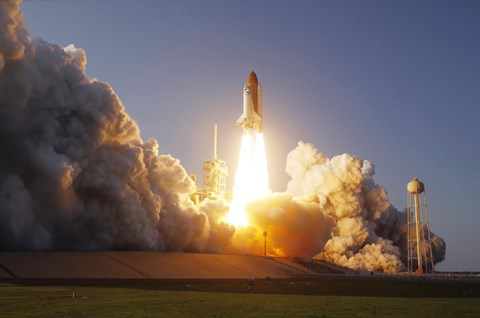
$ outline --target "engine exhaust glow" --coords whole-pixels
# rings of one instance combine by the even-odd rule
[[[229,212],[226,217],[226,221],[234,225],[241,226],[248,226],[249,223],[245,213],[245,207],[249,202],[264,197],[272,192],[269,188],[268,173],[263,134],[257,133],[253,130],[246,130],[242,137],[241,149],[238,166],[235,175],[235,180],[233,190],[233,198]]]

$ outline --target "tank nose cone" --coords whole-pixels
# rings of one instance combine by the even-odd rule
[[[258,80],[256,75],[254,71],[252,71],[249,76],[247,82],[247,84],[258,84]]]

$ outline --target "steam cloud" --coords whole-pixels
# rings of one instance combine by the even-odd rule
[[[168,155],[158,155],[158,143],[152,139],[145,142],[141,139],[137,125],[126,113],[122,104],[109,85],[90,78],[85,74],[86,52],[71,45],[65,48],[37,39],[30,39],[24,27],[18,1],[0,1],[0,141],[0,250],[131,249],[186,251],[220,251],[215,237],[222,236],[221,226],[210,221],[211,208],[196,208],[188,197],[196,187],[178,161]]]
[[[122,104],[110,86],[86,75],[86,56],[83,50],[70,45],[65,48],[37,39],[31,39],[24,27],[18,0],[0,1],[0,250],[110,250],[114,249],[167,251],[222,252],[241,252],[263,254],[263,231],[268,231],[268,254],[310,258],[324,251],[331,261],[351,268],[392,272],[401,270],[406,262],[406,215],[391,206],[386,197],[386,190],[373,182],[374,167],[371,163],[346,154],[329,159],[318,152],[313,145],[302,143],[288,155],[286,169],[291,178],[285,193],[276,193],[250,204],[246,209],[251,227],[236,229],[222,220],[229,208],[225,202],[205,200],[198,208],[188,197],[195,191],[195,185],[177,159],[167,155],[159,155],[157,141],[141,139],[138,126],[127,114]],[[432,236],[435,261],[444,260],[445,243],[440,237]]]
[[[290,175],[291,179],[287,186],[287,192],[283,194],[276,194],[268,198],[256,202],[248,207],[251,222],[270,229],[273,235],[271,254],[283,254],[275,252],[277,248],[291,256],[307,259],[326,256],[328,260],[353,269],[373,271],[394,272],[401,271],[407,262],[407,225],[406,214],[397,210],[388,202],[386,190],[373,182],[374,166],[371,162],[345,154],[330,159],[319,153],[313,145],[299,142],[297,148],[290,152],[287,157],[286,172]],[[445,243],[443,239],[432,234],[432,248],[434,263],[443,260],[445,255]]]

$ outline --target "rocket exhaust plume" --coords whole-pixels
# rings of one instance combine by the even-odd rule
[[[230,211],[227,217],[227,221],[232,224],[241,226],[245,226],[249,224],[245,213],[245,208],[248,203],[266,196],[270,193],[269,187],[267,166],[263,136],[262,134],[248,131],[243,134],[239,162],[237,170],[235,174],[235,181],[233,191],[233,199],[230,207]]]
[[[269,188],[267,162],[266,158],[264,140],[262,132],[262,97],[261,86],[255,73],[252,71],[249,76],[243,90],[243,113],[237,121],[237,125],[243,128],[243,132],[239,160],[234,182],[233,197],[229,213],[226,217],[226,221],[237,226],[245,226],[249,224],[245,213],[245,208],[246,204],[267,195],[271,192]]]

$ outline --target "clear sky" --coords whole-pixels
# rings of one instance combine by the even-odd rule
[[[418,177],[425,183],[432,231],[444,238],[447,244],[446,260],[437,267],[441,270],[480,270],[480,208],[480,1],[256,1],[64,0],[25,0],[22,6],[30,35],[64,46],[72,43],[86,50],[88,60],[87,74],[111,85],[122,100],[128,112],[139,124],[144,139],[157,138],[161,152],[170,154],[179,159],[187,170],[201,176],[203,160],[211,159],[213,150],[213,124],[219,123],[219,156],[228,162],[231,177],[236,167],[242,130],[234,125],[242,110],[242,88],[250,71],[254,69],[263,85],[264,130],[271,184],[273,191],[284,191],[289,178],[284,171],[287,153],[300,141],[311,142],[327,156],[349,153],[374,162],[376,169],[375,181],[388,189],[390,201],[399,209],[405,208],[407,201],[406,185],[411,178]]]

